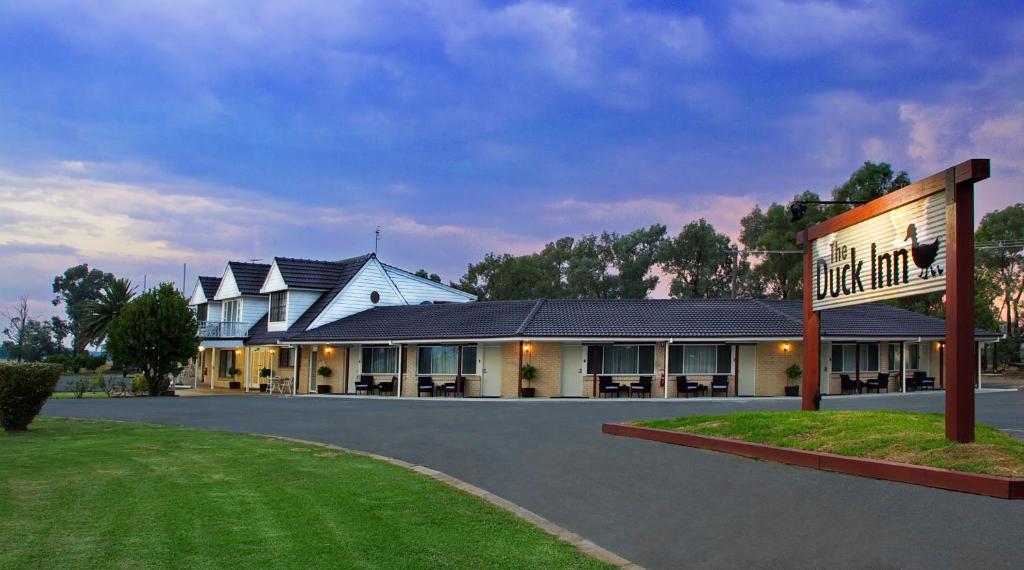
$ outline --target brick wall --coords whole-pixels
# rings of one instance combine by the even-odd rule
[[[784,395],[787,378],[785,374],[785,369],[794,364],[802,365],[802,344],[797,342],[758,342],[757,347],[757,355],[755,395],[760,396],[779,396]],[[784,346],[789,346],[789,351],[784,350]]]

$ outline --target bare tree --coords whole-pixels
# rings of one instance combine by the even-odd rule
[[[3,332],[13,347],[17,347],[16,353],[18,362],[21,362],[26,338],[26,328],[31,318],[29,309],[27,296],[22,296],[14,306],[6,309],[2,314],[3,319],[6,323]]]

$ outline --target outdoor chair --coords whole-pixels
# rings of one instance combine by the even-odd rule
[[[648,398],[651,397],[652,391],[652,376],[640,376],[637,382],[629,384],[629,396],[631,397],[635,393],[642,397],[646,394]]]
[[[914,372],[914,383],[916,388],[924,388],[926,387],[931,390],[935,389],[935,377],[929,377],[925,371],[919,370]]]
[[[858,382],[851,379],[848,374],[840,374],[841,389],[841,393],[846,394],[849,390],[849,393],[858,393],[859,389]]]
[[[424,392],[432,396],[435,396],[435,385],[431,376],[422,376],[418,378],[417,387],[417,394],[420,398]]]
[[[721,393],[725,396],[728,396],[728,377],[724,375],[716,375],[712,377],[711,392],[712,398],[717,393]]]
[[[599,386],[598,388],[599,396],[604,395],[605,398],[609,394],[614,394],[618,397],[622,388],[621,385],[614,382],[611,376],[599,376]]]
[[[454,382],[445,383],[441,388],[446,396],[450,394],[453,396],[460,395],[464,397],[465,393],[465,379],[461,377],[457,377]]]
[[[868,391],[874,389],[876,393],[883,389],[887,392],[889,391],[889,373],[879,373],[877,378],[868,380],[865,385],[866,385]]]
[[[677,398],[679,394],[685,394],[688,399],[692,393],[699,396],[706,393],[707,389],[707,386],[698,382],[688,382],[686,375],[676,376],[677,392]]]
[[[383,395],[386,393],[393,395],[397,394],[396,393],[397,383],[397,377],[393,376],[391,380],[379,382],[376,387],[378,395]]]
[[[372,394],[375,388],[375,385],[373,376],[363,375],[359,379],[355,385],[355,393],[358,395],[360,391],[364,391],[368,395]]]

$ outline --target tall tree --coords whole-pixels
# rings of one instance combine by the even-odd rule
[[[15,306],[4,311],[2,316],[6,322],[3,330],[4,336],[8,339],[4,344],[9,344],[7,352],[10,353],[13,348],[15,357],[20,363],[22,360],[22,355],[27,338],[27,327],[31,319],[28,301],[28,297],[22,296],[15,305]]]
[[[659,224],[654,224],[647,228],[641,228],[624,235],[612,234],[604,234],[601,240],[607,243],[610,256],[610,261],[616,272],[617,284],[616,298],[638,299],[645,298],[657,286],[658,277],[650,272],[657,260],[659,249],[664,244],[667,231],[666,226]]]
[[[52,290],[56,295],[52,302],[55,307],[63,303],[68,317],[72,339],[72,348],[75,353],[81,352],[93,340],[83,329],[83,318],[88,310],[89,304],[98,300],[104,287],[114,280],[114,275],[95,269],[90,269],[86,263],[69,268],[61,275],[56,276],[53,281]]]
[[[709,222],[702,218],[686,225],[675,238],[664,243],[660,249],[659,260],[666,272],[673,276],[670,291],[671,296],[677,298],[713,298],[731,296],[731,279],[734,267],[734,249],[728,236],[717,232]]]
[[[188,306],[188,300],[169,283],[163,283],[129,302],[109,326],[107,349],[114,360],[125,365],[140,367],[145,378],[150,396],[156,396],[168,387],[171,375],[179,373],[186,363],[196,355],[199,346],[198,325],[195,316]]]
[[[750,276],[762,286],[761,295],[769,298],[788,299],[800,298],[802,294],[802,256],[797,249],[794,240],[797,232],[825,219],[825,208],[810,206],[802,218],[794,221],[788,209],[780,204],[774,203],[764,211],[758,206],[741,219],[740,241],[755,261]],[[810,190],[794,197],[794,201],[820,201],[819,196]]]
[[[832,199],[836,201],[853,201],[866,202],[882,196],[912,183],[906,171],[894,171],[892,166],[886,162],[878,163],[867,161],[851,175],[849,179],[839,186],[834,188],[832,194]],[[830,217],[853,208],[853,205],[831,205],[827,212]]]
[[[983,217],[976,233],[975,241],[979,246],[976,257],[980,272],[990,279],[997,287],[1006,334],[1015,339],[1021,335],[1021,302],[1024,295],[1024,203],[1020,203],[987,214]]]
[[[13,358],[19,361],[38,361],[59,351],[58,346],[54,340],[50,323],[39,321],[31,317],[27,297],[22,297],[14,306],[3,313],[5,324],[3,332],[6,339],[3,343],[4,350],[8,358]]]
[[[82,336],[89,339],[88,343],[100,346],[105,339],[109,325],[120,313],[129,301],[134,297],[137,288],[133,286],[130,280],[122,278],[115,278],[103,286],[98,299],[87,304],[82,316],[81,329]]]
[[[435,273],[429,273],[424,269],[420,269],[415,272],[416,276],[436,282],[441,284],[442,280],[441,277]]]

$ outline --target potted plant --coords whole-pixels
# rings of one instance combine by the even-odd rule
[[[797,364],[793,364],[784,371],[787,377],[787,385],[785,388],[785,396],[798,396],[800,387],[799,385],[799,381],[802,376],[802,368]]]
[[[537,375],[537,370],[535,366],[529,363],[522,365],[521,374],[522,379],[528,383],[535,379]],[[526,398],[535,397],[535,388],[531,387],[524,387],[522,390],[522,397]]]
[[[240,372],[241,374],[241,370],[236,367],[232,367],[227,370],[227,374],[233,379],[229,383],[229,389],[241,389],[241,382],[234,380]]]
[[[332,372],[331,368],[325,365],[319,367],[317,370],[317,375],[324,379],[324,384],[317,383],[317,394],[327,394],[331,393],[331,389],[330,385],[326,383],[326,379],[331,376]]]
[[[261,379],[268,379],[271,375],[271,369],[264,367],[259,370],[259,376]],[[269,387],[269,380],[265,381],[261,381],[259,385],[259,392],[266,392]]]

